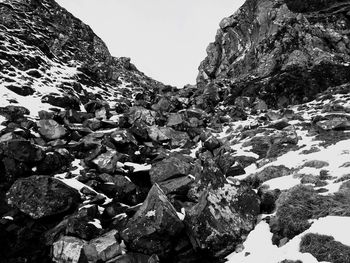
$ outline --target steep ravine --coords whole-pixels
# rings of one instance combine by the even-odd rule
[[[349,58],[350,1],[329,1],[249,0],[233,15],[222,20],[214,43],[209,44],[207,58],[200,64],[197,85],[178,89],[151,79],[138,70],[128,59],[112,57],[103,41],[86,25],[52,0],[0,0],[0,263],[33,262],[85,263],[89,262],[132,263],[178,262],[287,263],[350,263],[350,240],[346,230],[350,224],[350,109]]]

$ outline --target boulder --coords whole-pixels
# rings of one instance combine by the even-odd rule
[[[11,106],[1,107],[0,108],[0,115],[4,116],[6,118],[10,121],[15,121],[20,118],[23,118],[25,114],[26,115],[30,115],[30,111],[26,108],[22,106],[17,106],[9,105]]]
[[[18,179],[11,187],[7,193],[7,200],[8,204],[15,207],[35,219],[61,214],[77,207],[77,206],[80,201],[80,196],[79,192],[57,179],[46,176],[30,176],[32,177]]]
[[[115,236],[118,234],[117,230],[111,230],[103,235],[88,242],[89,243],[84,246],[84,252],[89,263],[104,262],[105,262],[117,256],[122,254],[122,249]]]
[[[155,124],[156,118],[155,120],[157,113],[154,111],[152,111],[144,108],[140,106],[133,106],[135,107],[131,107],[128,114],[130,124],[134,124],[136,122],[143,122],[148,125],[150,126]]]
[[[175,209],[158,185],[156,183],[149,192],[147,197],[137,212],[129,221],[125,230],[121,233],[121,237],[125,240],[127,246],[130,250],[147,254],[153,254],[164,255],[169,253],[174,248],[173,245],[179,235],[182,231],[184,226],[182,221],[179,218]]]
[[[69,109],[80,110],[80,100],[76,97],[71,95],[63,94],[49,93],[51,94],[46,95],[41,98],[41,102],[43,103],[47,103],[53,106],[60,107],[60,108]]]
[[[213,160],[209,159],[203,163],[204,168],[189,192],[189,197],[196,201],[195,205],[186,209],[186,213],[184,221],[187,227],[189,237],[194,248],[204,251],[214,257],[222,257],[233,251],[242,241],[242,237],[246,235],[254,228],[260,209],[260,203],[257,194],[246,184],[238,182],[228,182]]]
[[[189,173],[191,168],[191,164],[189,162],[182,158],[174,157],[170,157],[158,162],[157,162],[153,164],[149,173],[150,173],[151,182],[154,183],[161,182],[174,177],[178,177],[186,175],[190,174]]]
[[[11,140],[1,143],[0,144],[0,148],[1,148],[4,155],[13,159],[21,162],[32,163],[37,162],[43,159],[44,158],[44,154],[42,150],[38,147],[32,144],[30,141],[18,139],[13,139],[15,140]]]
[[[64,236],[56,242],[54,243],[52,252],[53,256],[52,260],[55,262],[60,263],[68,262],[73,263],[86,263],[87,261],[83,251],[83,246],[84,248],[85,243],[84,241],[78,238],[69,236]]]
[[[66,130],[63,126],[58,124],[56,121],[52,120],[40,120],[37,124],[39,128],[39,132],[45,139],[50,140],[60,139],[66,135]]]
[[[260,206],[258,197],[252,189],[246,185],[242,184],[235,185],[227,183],[217,188],[209,187],[201,192],[197,204],[186,210],[185,223],[187,227],[192,244],[196,248],[204,250],[215,257],[221,257],[226,255],[233,251],[242,241],[242,237],[248,234],[254,227],[260,210]]]

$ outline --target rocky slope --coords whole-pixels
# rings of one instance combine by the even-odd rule
[[[208,47],[209,55],[201,65],[197,87],[189,86],[182,90],[154,81],[137,70],[128,58],[112,58],[105,45],[87,26],[51,0],[0,0],[0,161],[0,262],[148,262],[313,262],[350,262],[350,240],[345,230],[350,223],[349,189],[350,123],[350,86],[347,82],[347,1],[249,1],[233,16],[222,21],[216,42]],[[297,44],[284,46],[291,31],[296,33]],[[318,33],[342,36],[336,40],[314,35]],[[273,83],[285,83],[272,93]],[[265,62],[276,63],[276,67],[266,66]],[[286,81],[292,76],[300,82]],[[332,48],[335,40],[340,49]],[[342,30],[337,25],[344,20]]]

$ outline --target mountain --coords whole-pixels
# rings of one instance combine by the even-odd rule
[[[207,49],[208,56],[201,63],[197,80],[198,85],[203,89],[210,86],[224,94],[220,97],[220,101],[229,102],[238,96],[257,97],[264,100],[269,106],[276,109],[313,100],[317,94],[330,87],[338,86],[349,82],[350,51],[349,40],[349,1],[292,1],[283,0],[277,1],[247,0],[243,6],[233,15],[222,20],[214,42],[209,45]]]
[[[350,3],[346,1],[329,1],[249,0],[233,15],[222,20],[215,42],[208,46],[208,55],[200,66],[196,85],[178,89],[151,79],[138,70],[128,59],[112,57],[103,41],[86,25],[52,0],[0,0],[0,262],[19,262],[107,262],[111,263],[134,262],[148,263],[163,262],[255,262],[282,263],[350,262],[350,240],[346,230],[350,223],[350,177],[349,168],[350,144],[349,23]]]

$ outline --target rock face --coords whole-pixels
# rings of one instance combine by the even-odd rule
[[[33,176],[28,178],[18,179],[12,186],[7,194],[7,202],[11,205],[16,207],[24,213],[35,219],[61,214],[68,211],[73,208],[75,208],[80,200],[80,195],[76,190],[56,179],[44,176]]]
[[[175,209],[158,185],[156,183],[150,191],[145,201],[134,216],[129,221],[126,229],[122,233],[123,239],[128,243],[130,248],[135,251],[150,254],[156,253],[163,255],[167,253],[167,250],[170,250],[172,245],[176,242],[176,239],[184,228],[183,222],[179,218]]]
[[[247,0],[243,6],[233,15],[222,20],[214,42],[207,47],[207,56],[200,66],[197,83],[204,95],[214,91],[213,85],[217,86],[221,99],[229,102],[240,96],[258,97],[266,101],[268,105],[277,108],[312,100],[320,92],[331,86],[337,86],[349,82],[349,63],[350,59],[349,32],[349,21],[348,14],[350,6],[347,1],[337,1]]]

